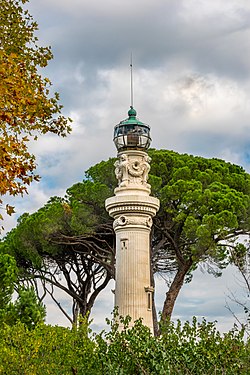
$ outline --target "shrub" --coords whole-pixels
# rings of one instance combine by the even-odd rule
[[[104,331],[99,334],[95,334],[90,330],[86,319],[81,322],[78,327],[68,328],[41,324],[36,326],[31,330],[20,322],[13,326],[3,324],[0,328],[0,374],[7,375],[49,375],[147,375],[151,374],[158,375],[178,374],[209,375],[225,375],[249,374],[250,342],[243,342],[244,331],[238,331],[234,329],[225,334],[221,334],[217,331],[214,323],[209,323],[204,320],[199,323],[195,317],[191,323],[187,322],[183,324],[168,322],[161,327],[162,335],[157,338],[153,337],[148,328],[144,326],[140,320],[136,322],[133,327],[129,329],[129,318],[121,319],[124,326],[122,333],[118,331],[117,316],[113,321],[109,321],[110,331]]]

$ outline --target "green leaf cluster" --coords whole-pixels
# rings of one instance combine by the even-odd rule
[[[14,291],[14,287],[17,277],[17,272],[18,272],[15,259],[11,256],[8,254],[4,254],[0,253],[0,311],[8,304],[10,303],[12,295]]]
[[[26,327],[30,329],[34,327],[35,325],[44,321],[46,313],[45,307],[43,305],[38,299],[34,289],[32,288],[25,288],[18,284],[18,270],[15,259],[11,255],[0,253],[0,323],[12,326],[19,322],[24,323]],[[14,290],[17,292],[17,298],[12,302]]]
[[[0,329],[0,373],[8,375],[20,374],[33,375],[33,374],[40,375],[51,374],[55,375],[72,374],[85,374],[94,375],[99,373],[98,365],[95,352],[96,345],[94,341],[88,337],[89,333],[88,326],[83,321],[78,329],[71,329],[57,326],[53,327],[42,324],[38,325],[32,330],[28,330],[24,324],[19,323],[14,326],[2,325]]]

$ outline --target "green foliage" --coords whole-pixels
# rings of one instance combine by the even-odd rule
[[[1,316],[1,312],[5,307],[11,300],[12,295],[14,291],[14,285],[17,278],[17,268],[15,259],[11,256],[7,254],[4,254],[0,253],[0,314]]]
[[[143,375],[147,374],[158,375],[176,374],[195,375],[247,375],[249,370],[250,342],[244,342],[243,337],[244,332],[233,330],[225,334],[220,334],[216,329],[214,323],[207,323],[204,319],[200,324],[195,317],[191,323],[166,323],[162,329],[162,335],[157,338],[153,337],[147,327],[143,326],[141,321],[137,321],[133,327],[129,328],[129,318],[123,319],[124,330],[119,333],[117,321],[110,322],[111,326],[110,331],[94,335],[89,328],[86,320],[82,321],[78,328],[69,329],[62,327],[53,327],[40,324],[30,331],[21,322],[12,327],[4,325],[0,326],[0,373],[8,375],[21,374],[31,375],[36,374],[67,375],[71,374],[92,375]]]
[[[64,252],[64,247],[54,243],[50,240],[61,235],[70,236],[85,235],[95,233],[97,226],[111,221],[110,220],[104,206],[106,198],[112,195],[112,191],[105,183],[96,182],[86,179],[81,183],[77,183],[67,190],[67,194],[65,198],[51,197],[47,204],[36,212],[30,215],[26,213],[19,218],[17,227],[8,234],[5,239],[0,245],[1,248],[15,256],[19,265],[23,264],[26,269],[30,265],[39,268],[42,264],[42,260],[50,255]]]
[[[217,159],[207,159],[186,155],[180,155],[176,153],[162,150],[158,151],[154,151],[149,152],[152,158],[151,173],[151,178],[153,191],[161,200],[161,210],[160,215],[164,215],[171,224],[171,221],[176,228],[182,226],[181,240],[187,240],[192,246],[192,251],[201,253],[206,242],[208,249],[215,242],[215,238],[223,239],[230,233],[239,229],[249,231],[250,183],[250,177],[241,167],[233,165]],[[157,187],[154,182],[157,178]],[[160,178],[162,182],[160,187]]]
[[[99,183],[104,184],[113,192],[114,186],[115,188],[117,184],[117,180],[115,176],[114,166],[115,158],[110,158],[106,161],[103,161],[88,169],[85,174],[86,178],[96,183]]]
[[[17,299],[13,302],[11,301],[18,278],[18,270],[15,259],[11,256],[7,254],[0,253],[0,323],[3,324],[14,325],[19,321],[24,323],[27,328],[31,329],[37,324],[43,322],[45,318],[46,312],[45,308],[42,303],[38,300],[37,296],[33,288],[25,288],[18,285],[17,292]]]
[[[67,190],[67,197],[69,201],[72,211],[72,219],[70,223],[75,234],[81,234],[87,231],[89,232],[94,230],[95,226],[102,224],[110,220],[107,213],[105,209],[105,202],[106,198],[112,195],[112,191],[106,184],[89,180],[85,180],[81,183],[77,183]]]
[[[18,296],[16,300],[7,307],[7,315],[5,321],[7,324],[12,325],[19,321],[23,323],[28,329],[32,329],[38,324],[44,321],[46,314],[46,310],[44,306],[38,299],[34,289],[32,287],[30,288],[18,287]]]
[[[64,375],[73,374],[93,375],[98,374],[98,363],[96,360],[95,348],[96,344],[88,337],[89,331],[87,324],[83,322],[78,329],[70,329],[62,327],[53,327],[42,324],[35,327],[32,331],[28,330],[24,324],[20,323],[12,327],[6,326],[0,326],[0,373],[8,375],[24,374],[27,375],[43,375],[47,374]]]
[[[17,228],[8,233],[5,240],[0,244],[0,248],[7,252],[11,253],[15,258],[20,270],[31,270],[34,268],[41,269],[43,262],[43,257],[47,258],[50,253],[52,255],[58,252],[58,248],[58,246],[56,246],[48,240],[51,234],[55,234],[61,231],[66,235],[71,234],[70,221],[72,218],[72,211],[68,204],[63,199],[57,198],[53,198],[33,215],[25,214],[20,217]],[[60,253],[63,249],[59,249]]]
[[[172,362],[177,374],[181,369],[185,369],[184,373],[197,374],[247,374],[248,368],[248,353],[249,349],[248,345],[245,346],[243,338],[244,334],[244,330],[238,331],[233,329],[227,333],[222,335],[216,330],[215,323],[207,323],[204,318],[200,324],[194,316],[191,324],[187,322],[182,325],[178,320],[176,327],[171,323],[164,323],[162,329],[162,339],[165,349],[169,354],[175,347],[175,356]],[[171,355],[174,355],[173,350]]]
[[[73,255],[68,246],[61,240],[61,236],[67,237],[80,236],[90,236],[95,234],[98,226],[111,221],[106,212],[104,206],[105,198],[111,195],[111,191],[103,184],[93,182],[89,180],[85,180],[81,183],[75,184],[68,190],[65,198],[54,197],[43,207],[33,214],[26,213],[19,218],[17,227],[8,233],[4,240],[0,244],[0,249],[5,252],[9,253],[15,257],[20,271],[32,273],[34,269],[37,270],[45,270],[48,265],[53,266],[58,258],[63,259],[67,263],[71,259]]]

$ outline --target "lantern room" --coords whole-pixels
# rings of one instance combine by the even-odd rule
[[[114,142],[118,151],[118,152],[131,149],[135,149],[143,151],[148,149],[150,145],[151,141],[150,132],[150,127],[140,121],[136,117],[136,110],[131,106],[128,112],[129,117],[125,120],[122,121],[114,127]]]

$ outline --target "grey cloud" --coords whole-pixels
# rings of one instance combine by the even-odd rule
[[[59,8],[53,8],[53,3],[47,7],[45,23],[41,17],[41,36],[48,40],[52,45],[56,58],[64,64],[68,62],[72,64],[82,60],[86,61],[86,69],[109,68],[122,64],[128,57],[132,49],[135,53],[138,66],[153,67],[159,66],[167,60],[175,59],[179,56],[186,59],[195,69],[203,71],[213,71],[219,74],[226,71],[228,75],[245,76],[249,70],[244,61],[244,57],[248,40],[247,30],[249,29],[250,21],[249,10],[242,7],[236,8],[237,18],[218,10],[211,14],[204,13],[201,18],[195,18],[192,14],[192,7],[196,6],[195,2],[189,2],[190,6],[185,8],[182,2],[170,1],[164,2],[159,0],[154,2],[154,7],[146,5],[140,8],[141,2],[136,1],[131,10],[128,6],[127,11],[119,11],[119,7],[112,11],[107,11],[107,3],[99,4],[99,11],[85,3],[79,10],[78,15],[63,13]],[[42,31],[43,25],[47,31],[45,37]],[[38,0],[38,5],[33,5],[34,12],[39,5]]]

